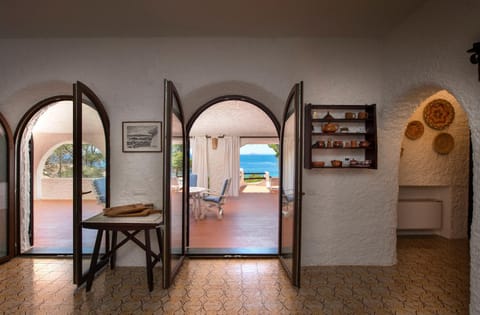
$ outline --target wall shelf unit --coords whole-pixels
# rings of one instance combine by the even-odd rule
[[[319,105],[307,104],[305,108],[305,134],[304,138],[305,144],[304,165],[305,169],[320,168],[351,169],[356,168],[377,169],[377,142],[376,105]],[[338,129],[334,132],[325,132],[323,128],[326,123],[334,129]],[[332,160],[342,161],[342,165],[337,167],[331,165]],[[321,162],[324,162],[322,167]]]

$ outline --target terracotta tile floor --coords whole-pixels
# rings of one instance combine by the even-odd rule
[[[62,253],[64,254],[73,253],[73,234],[72,230],[73,222],[73,204],[72,200],[36,200],[34,204],[34,244],[33,249],[28,252],[33,253]],[[102,211],[103,205],[98,203],[94,200],[84,200],[83,211],[83,218],[87,218]],[[85,246],[93,246],[96,234],[95,231],[84,229],[84,234]]]
[[[140,313],[151,314],[401,314],[467,314],[469,299],[469,265],[468,244],[467,240],[451,241],[436,237],[402,238],[398,242],[398,265],[390,267],[307,267],[302,269],[302,286],[300,290],[291,286],[277,259],[234,259],[186,260],[172,287],[167,290],[161,289],[161,269],[157,267],[155,273],[156,285],[154,290],[149,294],[145,279],[145,269],[140,267],[120,267],[113,271],[107,270],[101,273],[95,281],[91,292],[87,293],[84,288],[77,289],[71,284],[72,272],[71,260],[63,259],[16,258],[0,267],[0,313],[13,314],[72,314]]]
[[[250,250],[250,252],[270,250],[276,253],[278,245],[278,194],[271,194],[264,185],[247,185],[243,190],[249,193],[242,192],[239,197],[229,197],[224,207],[224,216],[222,220],[218,220],[214,212],[209,212],[204,220],[197,220],[190,218],[190,247],[200,249],[206,248],[211,249],[231,249],[242,248]],[[27,253],[45,254],[50,253],[67,254],[73,252],[72,245],[72,201],[64,200],[36,200],[34,215],[34,248]],[[84,205],[84,219],[102,211],[103,206],[92,200],[85,200]],[[94,244],[96,231],[84,229],[85,246],[90,247]]]
[[[222,220],[218,220],[215,212],[208,212],[206,218],[201,220],[195,220],[192,215],[190,218],[190,248],[223,248],[276,249],[278,246],[278,194],[269,193],[265,186],[248,185],[244,189],[249,189],[250,193],[243,192],[237,197],[228,197],[224,207],[224,215]],[[262,192],[261,188],[266,190]]]

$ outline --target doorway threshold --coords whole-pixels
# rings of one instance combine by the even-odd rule
[[[188,248],[186,254],[190,257],[219,257],[226,258],[259,257],[274,257],[278,256],[278,248]]]
[[[32,248],[22,253],[21,255],[32,256],[38,255],[45,256],[72,256],[73,252],[72,248],[57,248],[43,247],[41,248]]]

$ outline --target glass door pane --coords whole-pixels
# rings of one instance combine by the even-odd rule
[[[13,143],[12,134],[8,125],[4,118],[0,113],[0,263],[9,260],[13,255],[13,198],[11,186],[13,183],[11,164],[13,160]]]
[[[74,263],[76,282],[78,286],[85,281],[85,276],[89,269],[97,230],[85,229],[81,227],[81,221],[102,212],[103,207],[109,207],[108,188],[108,144],[107,139],[108,121],[102,105],[94,93],[78,81],[74,86],[75,93],[74,106],[74,221]],[[105,253],[105,242],[101,248],[101,253]],[[108,239],[104,234],[104,240]]]
[[[302,140],[301,123],[302,83],[295,85],[291,91],[287,101],[284,115],[284,119],[281,134],[281,177],[280,228],[280,259],[292,282],[295,286],[299,286],[300,282],[300,242],[301,208],[301,174],[302,170],[301,165]]]
[[[185,244],[185,191],[184,187],[185,181],[185,144],[183,114],[178,94],[172,82],[166,80],[165,85],[165,137],[164,198],[165,202],[164,207],[164,220],[165,226],[164,243],[164,271],[163,282],[164,288],[168,288],[172,282],[183,261]]]

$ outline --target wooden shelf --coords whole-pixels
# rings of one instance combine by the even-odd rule
[[[370,146],[368,147],[342,147],[322,148],[315,148],[313,147],[310,149],[315,150],[357,150],[362,149],[366,150],[368,149],[372,149],[372,147]]]
[[[304,168],[309,169],[315,168],[334,169],[377,169],[378,164],[377,157],[377,140],[376,105],[317,105],[307,104],[305,108],[304,163]],[[320,137],[324,138],[341,138],[345,141],[349,141],[348,137],[358,141],[364,140],[369,142],[371,146],[365,147],[345,147],[317,148],[312,146]],[[371,165],[367,166],[354,166],[334,167],[330,166],[318,167],[313,166],[312,162],[318,160],[329,161],[335,159],[343,161],[347,158],[351,159],[353,158],[360,162],[367,160],[371,160]],[[318,128],[321,123],[331,123],[329,122],[339,123],[340,127],[350,127],[352,123],[355,129],[365,130],[365,132],[339,132],[331,133],[317,132],[313,131],[314,127]],[[368,118],[362,119],[355,118],[353,119],[341,118],[348,112],[352,112],[357,115],[360,112],[366,112]],[[323,117],[329,113],[329,114],[336,118],[329,119],[321,118],[313,118],[315,112],[315,117]],[[344,126],[340,124],[348,124]]]
[[[310,120],[314,123],[319,122],[333,122],[358,123],[365,123],[366,121],[370,121],[373,119],[345,119],[341,118],[327,119],[322,118],[320,119],[314,119]]]
[[[312,136],[364,136],[371,133],[364,132],[358,133],[360,132],[351,132],[353,133],[347,132],[328,133],[318,132],[311,132]]]
[[[350,166],[334,167],[330,166],[318,167],[313,166],[310,168],[321,169],[376,169],[376,167],[370,166]]]

